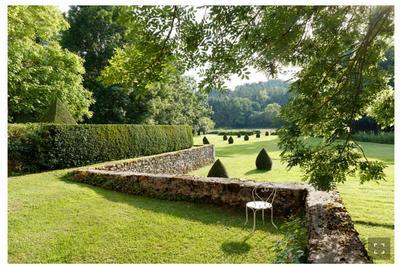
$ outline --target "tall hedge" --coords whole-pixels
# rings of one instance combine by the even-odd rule
[[[193,140],[191,127],[182,125],[118,125],[114,124],[102,125],[88,125],[34,124],[21,125],[11,124],[8,130],[9,135],[8,140],[9,172],[29,172],[41,170],[58,169],[80,166],[102,162],[122,159],[155,154],[189,148],[193,145]]]

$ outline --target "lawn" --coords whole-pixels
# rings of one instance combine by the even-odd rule
[[[252,234],[250,225],[243,229],[244,213],[210,205],[185,202],[176,202],[129,195],[68,181],[65,177],[72,169],[68,169],[9,178],[8,237],[9,263],[273,263],[275,256],[272,246],[276,240],[282,239],[283,235],[268,223]],[[359,185],[357,178],[351,178],[338,188],[363,240],[369,237],[390,237],[393,243],[394,231],[394,162],[393,158],[394,146],[385,144],[362,143],[369,157],[382,160],[388,164],[387,172],[387,182]],[[288,182],[301,181],[301,172],[298,168],[290,171],[280,162],[276,136],[262,136],[259,140],[252,135],[247,143],[235,137],[235,143],[231,145],[223,143],[222,136],[208,135],[210,142],[216,144],[216,154],[225,165],[230,176],[250,179]],[[265,147],[273,160],[273,169],[268,173],[256,171],[254,162],[260,147]],[[193,172],[200,175],[206,175],[210,165]],[[375,260],[379,263],[393,263],[393,244],[391,260]],[[194,144],[200,144],[203,136],[196,136]],[[284,221],[277,220],[278,226]]]
[[[372,182],[361,185],[357,177],[349,177],[346,183],[337,185],[345,204],[355,224],[356,229],[360,233],[360,237],[364,242],[370,237],[386,237],[391,238],[391,256],[390,260],[373,260],[377,263],[394,263],[394,161],[394,145],[387,144],[365,143],[361,143],[369,158],[377,159],[383,161],[388,166],[385,170],[387,177],[387,181],[378,183]],[[262,134],[258,140],[254,135],[250,137],[250,141],[243,141],[243,135],[240,139],[234,136],[234,144],[229,144],[217,135],[206,135],[211,144],[216,144],[216,156],[222,161],[231,177],[259,180],[263,180],[283,182],[302,182],[302,173],[299,168],[295,168],[289,171],[280,160],[279,156],[280,152],[277,145],[278,141],[278,136],[265,136]],[[263,146],[267,150],[273,162],[272,170],[269,172],[257,171],[255,168],[255,160],[258,153]],[[192,172],[192,174],[201,175],[207,175],[210,166],[207,166]],[[195,136],[195,144],[201,144],[203,136]]]
[[[260,220],[255,234],[251,233],[252,224],[244,228],[245,212],[235,211],[205,204],[162,200],[124,194],[69,181],[64,177],[71,170],[58,170],[44,173],[20,176],[9,178],[8,237],[9,263],[272,263],[275,257],[272,247],[276,240],[282,239],[282,234],[268,223],[263,227]],[[278,219],[274,219],[278,226],[283,223]]]

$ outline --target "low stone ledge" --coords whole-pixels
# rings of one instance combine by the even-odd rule
[[[274,202],[274,215],[281,216],[287,216],[304,211],[306,191],[306,185],[295,183],[283,183],[259,182],[230,178],[208,178],[196,176],[179,175],[157,174],[142,173],[130,171],[126,172],[122,172],[94,169],[83,169],[74,171],[71,178],[76,181],[126,193],[143,195],[172,200],[185,200],[197,202],[208,203],[237,208],[244,208],[246,203],[252,200],[252,191],[254,187],[261,184],[268,188],[278,188]]]
[[[130,171],[157,174],[185,174],[191,171],[212,163],[215,161],[215,152],[213,143],[207,145],[195,146],[191,148],[177,151],[142,157],[132,159],[132,160],[120,163],[111,164],[96,168],[97,169],[115,171]]]
[[[363,263],[373,263],[360,239],[349,214],[343,204],[339,193],[336,191],[327,192],[317,191],[309,187],[306,200],[306,218],[308,233],[308,247],[309,251],[308,260],[309,263],[350,263],[354,264]]]

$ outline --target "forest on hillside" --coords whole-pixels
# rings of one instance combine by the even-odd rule
[[[213,111],[212,120],[216,123],[215,127],[238,128],[254,128],[277,127],[281,126],[281,123],[277,117],[282,106],[288,102],[289,95],[288,92],[289,83],[279,80],[269,80],[264,82],[248,83],[237,86],[231,91],[220,92],[215,90],[210,93],[208,97],[208,102]]]

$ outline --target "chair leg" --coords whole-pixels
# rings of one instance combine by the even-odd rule
[[[248,208],[246,205],[246,220],[245,225],[247,225],[248,221]]]
[[[256,210],[253,210],[253,233],[255,231],[256,223]]]
[[[273,208],[271,208],[271,222],[273,226],[277,229],[278,229],[276,225],[274,224],[273,219]]]
[[[265,224],[264,221],[264,209],[262,209],[262,216],[263,226]]]

